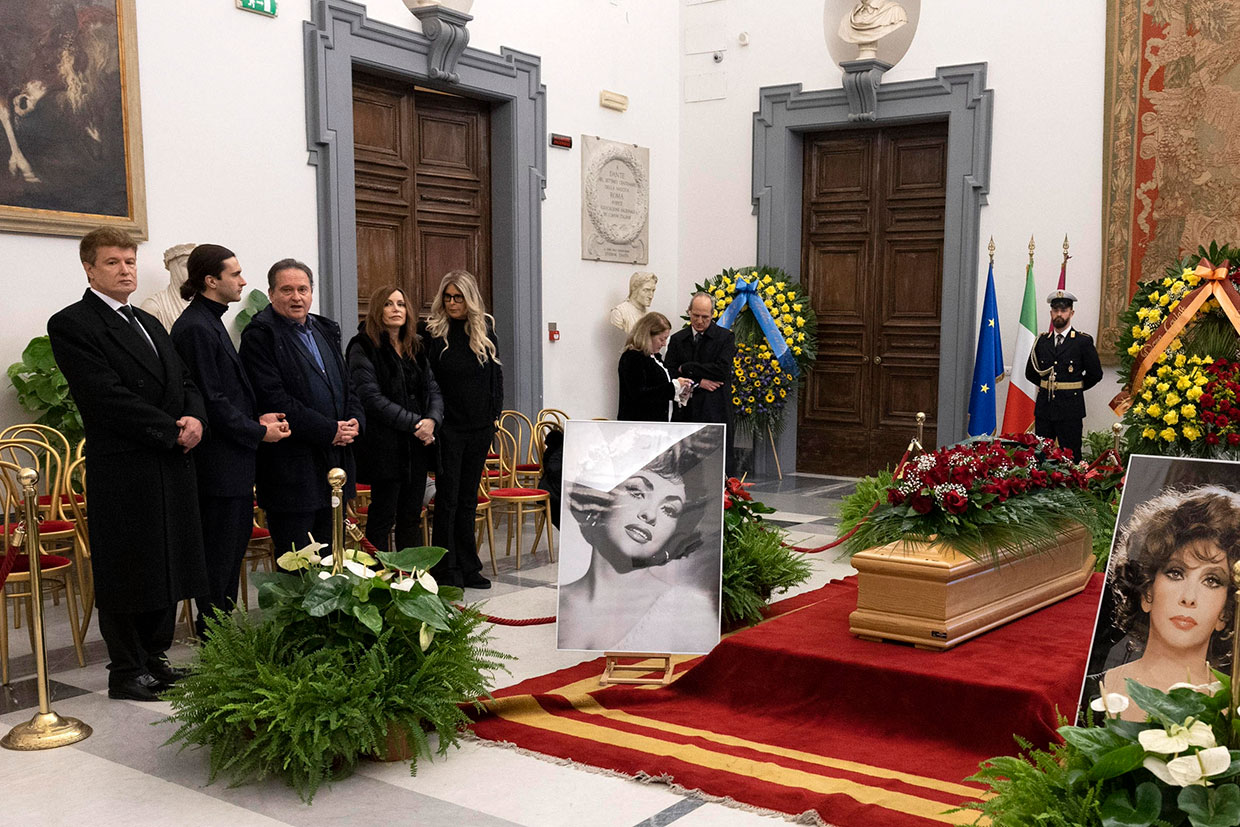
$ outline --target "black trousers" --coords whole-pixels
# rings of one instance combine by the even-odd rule
[[[412,453],[410,473],[411,477],[408,481],[392,480],[377,480],[371,482],[371,498],[366,521],[366,539],[381,551],[388,551],[389,534],[395,526],[395,550],[422,545],[420,518],[425,490],[428,465],[427,451],[415,449]]]
[[[253,520],[253,497],[222,497],[204,496],[200,490],[199,502],[208,581],[208,593],[197,600],[199,633],[203,630],[205,618],[213,615],[216,609],[225,612],[230,611],[237,598],[241,562],[252,534]]]
[[[267,525],[277,559],[288,550],[304,548],[310,541],[308,534],[312,535],[315,541],[329,545],[332,541],[332,508],[328,506],[314,511],[267,511]],[[324,548],[323,556],[330,552]]]
[[[113,687],[147,672],[154,663],[166,658],[166,651],[172,645],[177,609],[177,603],[167,608],[143,612],[132,613],[98,610],[99,630],[107,648],[110,661],[107,667],[109,671],[109,687]]]
[[[1035,433],[1040,437],[1051,439],[1057,439],[1060,447],[1072,451],[1073,461],[1078,462],[1082,460],[1082,441],[1083,419],[1070,419],[1054,420],[1037,418],[1035,422]]]
[[[435,578],[448,585],[460,585],[462,580],[482,571],[482,564],[478,557],[475,539],[478,488],[494,432],[490,427],[474,431],[459,432],[444,426],[437,438],[440,446],[440,467],[437,475],[432,543],[449,551],[433,570]]]

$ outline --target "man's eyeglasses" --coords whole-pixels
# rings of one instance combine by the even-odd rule
[[[444,303],[464,303],[465,301],[463,294],[453,294],[444,292],[443,299]]]

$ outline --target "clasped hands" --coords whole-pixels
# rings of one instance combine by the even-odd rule
[[[434,437],[435,421],[429,418],[423,418],[417,424],[414,430],[414,435],[421,441],[423,445],[431,445],[434,441]]]
[[[175,424],[178,428],[178,434],[176,444],[181,446],[184,453],[190,452],[201,440],[203,435],[203,423],[195,417],[186,415],[177,419]]]
[[[258,423],[267,429],[261,441],[272,443],[277,442],[291,435],[291,429],[285,418],[285,413],[266,413],[259,416]]]
[[[351,444],[357,437],[360,431],[360,427],[356,418],[352,418],[346,421],[338,421],[337,433],[332,442],[332,446],[345,446]]]

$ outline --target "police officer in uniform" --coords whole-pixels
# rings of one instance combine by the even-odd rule
[[[1048,297],[1053,331],[1039,336],[1032,349],[1026,368],[1026,378],[1038,386],[1035,408],[1035,431],[1038,436],[1058,440],[1059,447],[1070,450],[1075,461],[1081,461],[1082,423],[1085,415],[1084,392],[1098,383],[1103,375],[1097,350],[1091,337],[1071,327],[1076,297],[1065,290],[1055,290]]]

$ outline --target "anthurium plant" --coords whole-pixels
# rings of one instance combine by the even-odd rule
[[[1022,757],[1002,756],[983,763],[979,772],[968,780],[986,783],[994,796],[965,808],[981,810],[995,827],[1018,825],[1079,825],[1083,827],[1152,827],[1156,825],[1203,827],[1234,827],[1240,823],[1240,750],[1228,748],[1240,734],[1231,706],[1229,677],[1216,672],[1218,680],[1204,687],[1179,684],[1164,693],[1127,680],[1128,699],[1118,693],[1093,700],[1093,709],[1105,715],[1100,726],[1062,726],[1058,731],[1064,742],[1044,751],[1025,747]],[[1142,722],[1120,719],[1129,697],[1148,717]]]

